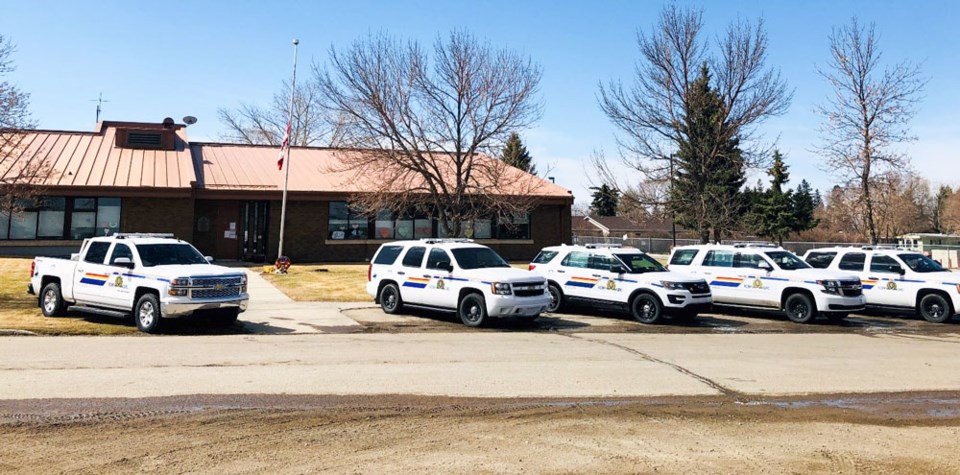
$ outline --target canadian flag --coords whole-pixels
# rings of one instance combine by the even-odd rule
[[[282,170],[284,159],[285,153],[289,146],[289,141],[291,129],[291,124],[292,123],[288,122],[286,129],[285,135],[283,139],[281,147],[277,164],[278,166],[278,170]]]

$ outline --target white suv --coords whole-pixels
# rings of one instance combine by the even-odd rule
[[[575,302],[613,306],[628,310],[635,319],[644,323],[654,323],[667,313],[675,317],[690,319],[710,308],[712,302],[710,289],[705,280],[691,275],[669,272],[655,259],[635,248],[589,244],[585,246],[556,246],[544,248],[529,265],[530,270],[547,278],[549,292],[552,299],[548,312],[557,312],[566,304]]]
[[[868,307],[914,312],[930,322],[941,323],[950,320],[960,307],[960,277],[944,268],[937,262],[918,252],[904,250],[868,247],[863,248],[841,247],[815,249],[807,252],[803,258],[813,267],[854,273],[860,278]]]
[[[850,312],[864,310],[865,302],[859,278],[853,274],[813,268],[792,253],[772,244],[741,244],[731,245],[707,244],[677,247],[672,253],[669,263],[669,269],[687,271],[704,277],[712,288],[714,303],[722,305],[765,308],[784,310],[790,320],[800,323],[810,322],[820,314],[834,320],[842,319]]]
[[[540,276],[512,267],[492,249],[465,239],[424,239],[417,241],[400,241],[383,244],[375,254],[368,269],[367,291],[387,314],[399,313],[404,306],[418,307],[455,312],[466,326],[479,326],[489,317],[521,317],[533,320],[550,305],[550,297],[546,292],[546,281]]]

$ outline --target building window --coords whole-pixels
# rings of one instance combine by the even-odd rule
[[[20,216],[11,216],[6,213],[0,214],[0,240],[22,240],[39,239],[60,240],[64,239],[77,240],[95,236],[112,235],[120,230],[121,198],[71,197],[45,197],[34,201],[21,201],[21,207],[25,210]]]
[[[328,237],[335,240],[366,239],[368,235],[369,223],[369,219],[357,211],[350,209],[346,202],[330,202],[329,207],[328,232]]]

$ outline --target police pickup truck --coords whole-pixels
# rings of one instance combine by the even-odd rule
[[[106,237],[84,239],[80,252],[69,259],[38,257],[32,263],[28,293],[38,295],[38,305],[45,316],[60,316],[69,308],[73,310],[122,317],[132,314],[139,330],[149,333],[158,332],[162,319],[186,316],[199,311],[212,313],[225,324],[235,321],[239,313],[246,310],[248,301],[247,278],[244,272],[211,264],[212,258],[204,256],[190,244],[167,234],[121,233]]]

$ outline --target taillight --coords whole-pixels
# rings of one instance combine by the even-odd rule
[[[35,273],[36,262],[34,261],[31,262],[30,279],[31,277],[31,280]]]
[[[534,264],[529,264],[528,267],[528,271],[531,271],[535,269],[536,265]]]
[[[368,281],[369,283],[372,279],[372,263],[370,264],[368,264],[368,270],[367,275]]]

